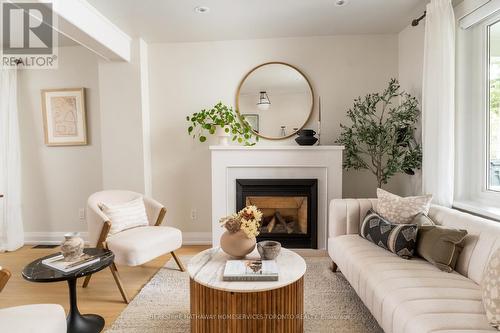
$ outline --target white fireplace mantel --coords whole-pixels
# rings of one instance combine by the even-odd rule
[[[212,241],[214,246],[218,246],[220,238],[224,230],[219,226],[219,218],[229,215],[236,211],[236,179],[318,179],[318,249],[326,249],[328,230],[327,218],[328,214],[328,203],[335,198],[342,198],[342,156],[343,146],[274,146],[260,145],[251,147],[237,146],[211,146],[212,188]]]

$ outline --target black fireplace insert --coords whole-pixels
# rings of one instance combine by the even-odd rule
[[[236,204],[238,211],[248,205],[255,205],[264,214],[259,231],[258,241],[267,240],[279,241],[284,247],[295,248],[306,248],[317,249],[317,184],[317,179],[236,179]]]

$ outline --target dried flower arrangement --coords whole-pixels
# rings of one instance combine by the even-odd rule
[[[262,212],[255,206],[247,206],[237,213],[220,219],[221,226],[226,228],[230,233],[235,233],[239,231],[243,231],[248,238],[254,238],[259,235],[259,230],[260,224],[262,217]]]

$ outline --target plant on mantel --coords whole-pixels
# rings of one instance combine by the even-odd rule
[[[341,124],[341,135],[336,142],[345,146],[345,155],[343,166],[346,170],[352,169],[356,170],[367,169],[377,177],[378,188],[383,186],[395,174],[403,172],[414,176],[415,169],[420,169],[422,162],[422,153],[421,146],[416,142],[414,133],[420,114],[417,99],[400,89],[400,85],[396,79],[391,79],[387,88],[381,93],[368,94],[363,98],[359,97],[354,100],[354,106],[346,113],[352,123],[351,127]]]
[[[204,109],[185,118],[190,123],[188,129],[188,134],[198,138],[200,142],[206,142],[208,134],[215,135],[218,129],[223,131],[230,136],[232,141],[249,146],[255,145],[256,141],[258,141],[258,136],[255,135],[247,121],[239,117],[232,107],[225,105],[221,102],[220,102],[210,109]]]

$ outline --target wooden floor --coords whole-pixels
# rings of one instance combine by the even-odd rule
[[[34,249],[30,246],[26,246],[19,250],[11,253],[0,253],[0,266],[7,268],[12,272],[12,276],[0,296],[0,308],[26,304],[43,303],[52,303],[61,304],[67,312],[69,307],[67,282],[47,283],[35,283],[24,280],[20,274],[25,265],[38,258],[55,252],[58,249]],[[84,280],[79,278],[78,299],[79,308],[81,313],[95,313],[104,316],[107,328],[111,325],[126,306],[122,299],[109,269],[105,269],[93,276],[88,288],[84,289],[80,287]],[[131,299],[136,296],[141,289],[172,256],[166,255],[138,267],[118,267],[122,280]],[[193,255],[209,247],[207,246],[184,246],[175,253],[179,256]]]

